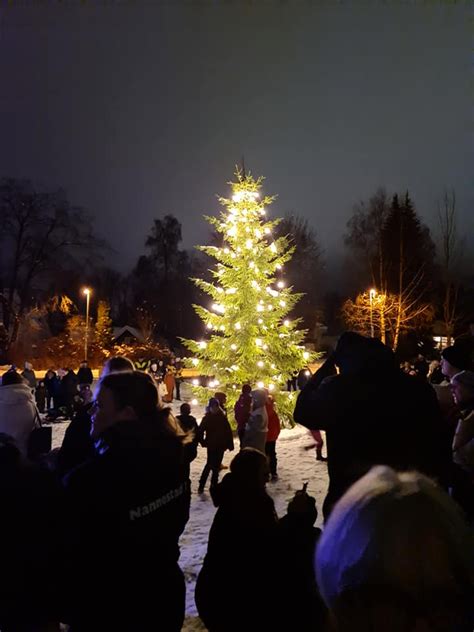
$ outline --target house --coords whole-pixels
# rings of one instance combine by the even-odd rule
[[[134,327],[127,325],[123,326],[114,328],[112,333],[114,342],[117,344],[121,344],[132,345],[145,342],[144,338],[142,334],[139,330]]]

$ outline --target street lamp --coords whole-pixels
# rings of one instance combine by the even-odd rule
[[[371,338],[375,337],[374,336],[373,314],[373,301],[376,295],[376,290],[372,288],[369,292],[370,308],[370,322]]]
[[[88,341],[89,319],[89,306],[91,290],[87,287],[83,289],[83,293],[86,297],[86,320],[85,329],[84,352],[84,360],[87,361],[88,345]]]

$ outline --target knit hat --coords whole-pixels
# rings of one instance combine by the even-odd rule
[[[474,372],[465,370],[457,374],[452,378],[451,383],[457,383],[463,385],[469,389],[474,390]]]
[[[460,370],[467,370],[471,367],[471,363],[469,351],[463,346],[457,345],[455,344],[444,349],[441,354],[442,358],[444,359],[455,368],[457,368]]]
[[[208,409],[210,409],[212,407],[219,406],[219,402],[215,397],[211,397],[209,400],[208,405]]]

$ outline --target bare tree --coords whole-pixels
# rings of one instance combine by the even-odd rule
[[[438,219],[440,238],[440,245],[439,249],[443,283],[443,299],[442,310],[448,346],[450,345],[454,332],[455,326],[459,318],[458,308],[459,283],[456,273],[460,260],[460,243],[458,238],[456,220],[456,198],[454,188],[450,191],[445,190],[442,200],[438,204]]]

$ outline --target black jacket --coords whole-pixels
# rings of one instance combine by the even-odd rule
[[[396,366],[392,352],[378,341],[365,338],[361,348],[340,351],[336,360],[341,370],[340,374],[321,380],[316,373],[299,395],[294,413],[295,421],[311,429],[321,429],[326,431],[328,455],[329,487],[325,511],[326,517],[330,507],[351,485],[374,465],[385,464],[398,469],[416,469],[445,483],[448,475],[450,455],[448,439],[435,393],[431,386],[403,373]]]
[[[78,382],[80,384],[87,384],[91,385],[93,381],[93,375],[92,370],[88,367],[80,367],[77,374]]]
[[[165,434],[159,419],[118,422],[101,435],[98,455],[69,474],[65,480],[69,539],[66,555],[69,570],[64,582],[70,586],[70,604],[69,620],[80,630],[111,629],[123,630],[148,629],[153,621],[162,621],[166,630],[180,630],[184,616],[184,579],[178,565],[179,550],[178,541],[185,527],[189,514],[189,496],[181,443],[176,437]]]
[[[57,472],[59,477],[63,478],[66,474],[79,465],[90,459],[95,455],[94,442],[90,435],[91,429],[91,424],[90,411],[93,404],[87,404],[80,409],[74,416],[65,433],[62,444],[57,456]]]

